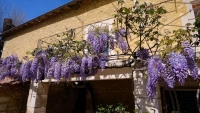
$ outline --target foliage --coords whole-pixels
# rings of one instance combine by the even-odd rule
[[[150,5],[149,7],[146,3],[140,5],[137,1],[134,6],[134,7],[129,8],[125,7],[123,7],[123,2],[119,2],[122,6],[118,11],[115,17],[117,21],[118,25],[117,24],[117,29],[122,28],[124,28],[127,34],[128,31],[133,37],[137,37],[139,40],[136,42],[137,46],[138,47],[134,48],[134,51],[139,48],[140,49],[142,48],[142,44],[144,45],[145,43],[154,42],[155,44],[151,46],[149,45],[148,44],[149,48],[153,48],[154,46],[158,46],[157,40],[158,41],[157,37],[161,35],[158,31],[157,28],[158,26],[162,25],[161,18],[162,16],[160,15],[165,14],[168,12],[162,7],[154,6]],[[124,36],[127,41],[128,35],[125,34]],[[133,52],[132,50],[131,52]],[[143,37],[145,38],[142,38]]]
[[[182,85],[184,85],[185,79],[190,75],[196,80],[198,77],[198,69],[196,64],[194,60],[194,50],[192,47],[192,39],[195,35],[194,36],[194,32],[198,30],[197,25],[199,22],[198,18],[194,24],[186,24],[186,29],[179,29],[175,30],[171,33],[168,31],[161,31],[164,30],[165,24],[162,23],[163,14],[166,14],[167,12],[164,8],[157,5],[149,4],[148,6],[147,3],[139,4],[137,1],[133,7],[129,8],[123,6],[124,1],[120,0],[118,4],[121,4],[121,8],[117,12],[115,16],[117,23],[117,29],[124,28],[126,32],[124,36],[128,43],[129,51],[133,56],[136,51],[138,58],[135,60],[141,60],[144,65],[146,64],[148,75],[148,80],[146,90],[147,90],[147,94],[150,100],[156,95],[157,87],[157,83],[161,83],[166,85],[166,87],[173,88],[175,82],[179,82]],[[137,41],[135,42],[136,46],[135,48],[131,48],[129,41],[127,33],[131,33],[131,37],[136,37]],[[135,58],[137,57],[132,56]],[[194,44],[197,42],[193,43]],[[189,69],[189,74],[188,72]]]
[[[126,110],[127,106],[122,105],[124,104],[119,103],[115,105],[109,105],[105,106],[99,105],[97,107],[96,113],[131,113]]]
[[[139,112],[144,113],[150,113],[148,112],[142,111],[139,109],[135,109],[134,112],[137,113],[141,113]]]

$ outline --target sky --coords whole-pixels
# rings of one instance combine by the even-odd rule
[[[2,1],[10,4],[10,5],[20,9],[23,10],[26,16],[25,22],[26,21],[28,21],[37,17],[58,7],[63,5],[71,1],[72,0],[0,0]]]

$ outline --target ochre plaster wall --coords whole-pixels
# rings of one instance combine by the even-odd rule
[[[80,5],[80,7],[76,9],[71,9],[67,11],[57,15],[54,17],[47,19],[49,20],[39,22],[39,23],[33,26],[30,26],[7,37],[6,36],[6,41],[4,47],[2,55],[2,58],[6,58],[4,57],[11,55],[9,54],[15,53],[21,58],[26,55],[27,50],[28,51],[32,51],[35,47],[36,49],[38,40],[39,39],[53,35],[70,29],[79,27],[87,25],[95,22],[104,20],[110,18],[114,17],[113,16],[116,12],[116,8],[118,7],[117,0],[84,0]],[[168,23],[175,19],[186,12],[186,9],[185,4],[177,4],[177,13],[175,10],[175,4],[171,3],[166,3],[162,5],[168,10],[174,12],[166,14],[167,20],[165,23]],[[132,6],[133,4],[133,0],[124,0],[125,2],[124,6]],[[150,0],[145,2],[149,3],[148,2],[150,1],[154,4],[159,3],[165,1],[163,0]],[[181,25],[181,18],[180,18],[175,21],[170,24],[177,25]],[[171,30],[176,29],[176,27],[170,26],[166,27]],[[177,2],[181,2],[183,0],[177,0]],[[134,46],[133,40],[131,45]],[[81,37],[76,37],[80,39],[83,37],[79,36]]]

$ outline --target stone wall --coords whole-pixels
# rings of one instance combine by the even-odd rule
[[[29,91],[30,84],[28,81],[27,83],[19,84],[13,84],[15,85],[9,84],[4,84],[0,86],[0,113],[25,113],[26,111],[26,107]]]

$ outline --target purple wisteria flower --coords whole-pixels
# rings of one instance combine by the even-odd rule
[[[4,80],[5,78],[6,77],[10,75],[10,70],[8,69],[4,66],[0,68],[1,73],[0,74],[0,81]]]
[[[33,74],[32,73],[30,69],[31,65],[31,61],[26,61],[28,62],[24,63],[23,67],[21,67],[22,79],[23,82],[25,82],[27,78],[31,78]]]
[[[71,59],[67,59],[66,61],[62,63],[61,71],[61,75],[65,77],[67,81],[73,74],[74,76],[74,63],[76,62]]]
[[[74,62],[73,68],[75,68],[73,70],[75,71],[73,72],[77,74],[80,73],[80,64],[79,64],[76,62]]]
[[[98,53],[102,53],[109,47],[108,44],[109,38],[107,37],[109,37],[107,33],[105,32],[98,33],[93,31],[92,31],[88,33],[88,37],[87,40],[91,46],[93,51],[93,52]]]
[[[107,60],[108,60],[107,54],[103,53],[101,55],[100,53],[99,60],[99,66],[101,67],[102,71],[105,69],[105,65]]]
[[[98,64],[99,66],[98,62],[99,63],[98,57],[94,55],[95,56],[89,56],[88,59],[88,66],[89,74],[88,72],[87,76],[92,76],[96,74],[98,70]]]
[[[59,83],[61,75],[61,63],[58,61],[56,62],[55,63],[54,76],[54,77],[57,81]]]
[[[30,68],[31,72],[35,75],[37,75],[37,71],[39,62],[39,58],[37,57],[35,57],[32,63]]]
[[[128,47],[128,45],[125,39],[124,38],[126,32],[125,29],[119,29],[121,30],[117,30],[115,33],[115,37],[118,44],[118,46],[122,51],[123,52],[125,53],[127,51]]]
[[[170,72],[172,72],[172,70],[171,66],[167,66],[169,67],[165,68],[165,73],[164,73],[160,76],[162,76],[162,80],[163,78],[164,80],[167,84],[168,87],[173,88],[174,88],[175,78],[175,74]]]
[[[169,63],[171,67],[171,71],[170,73],[174,74],[176,78],[177,78],[181,85],[183,85],[185,83],[185,79],[187,78],[189,73],[188,72],[188,68],[187,61],[183,55],[175,53],[171,53],[169,56]]]
[[[6,77],[11,78],[17,80],[19,80],[19,70],[20,66],[19,64],[19,60],[17,56],[18,55],[13,54],[12,55],[7,57],[3,59],[1,59],[0,64],[0,72],[1,70],[0,76],[0,80],[2,80],[6,78]]]
[[[109,38],[109,44],[110,42],[109,48],[113,50],[114,48],[114,42],[115,44],[114,39],[111,35]]]
[[[50,61],[49,68],[48,69],[47,76],[45,77],[49,78],[53,76],[54,76],[55,64],[55,63],[57,60],[57,58],[56,57],[52,57]]]
[[[183,41],[185,42],[182,42],[183,51],[181,52],[185,57],[194,58],[195,53],[194,50],[191,45],[188,41]]]
[[[94,68],[98,68],[99,66],[100,58],[96,55],[91,56],[93,57],[93,63],[92,64]]]
[[[12,71],[10,73],[12,77],[13,75],[14,79],[15,77],[18,73],[18,71],[16,67],[12,67],[10,71]]]
[[[137,54],[138,52],[138,57],[143,60],[147,60],[150,56],[148,50],[143,48],[140,49],[142,50],[138,50]]]
[[[76,55],[71,59],[77,62],[81,59]]]
[[[80,58],[76,55],[72,58],[73,62],[73,69],[71,70],[74,70],[74,73],[79,74],[80,72]]]
[[[46,77],[47,76],[48,70],[50,66],[50,62],[48,58],[47,57],[47,53],[44,49],[41,54],[42,59],[44,64],[44,77]]]
[[[120,35],[125,36],[126,32],[126,30],[124,29],[119,29],[119,31],[118,31]]]
[[[93,66],[93,57],[91,56],[89,56],[87,60],[88,62],[88,67],[89,73],[92,72]]]
[[[38,66],[37,72],[36,81],[37,82],[40,80],[44,79],[44,66]]]
[[[17,61],[19,61],[18,56],[14,54],[13,53],[10,57],[10,61],[12,64],[12,66],[16,66],[17,65]]]
[[[188,57],[186,55],[186,57],[188,68],[190,72],[192,77],[196,80],[198,77],[198,68],[195,62],[194,58]]]
[[[187,61],[188,68],[190,72],[192,77],[196,80],[198,77],[198,68],[195,62],[194,56],[195,54],[194,50],[191,45],[188,41],[183,41],[185,42],[182,42],[183,51],[181,52],[185,57]]]
[[[113,49],[114,49],[114,43],[115,45],[114,37],[109,34],[110,33],[99,31],[92,31],[88,33],[87,41],[88,41],[91,46],[93,52],[96,53],[102,53],[106,52],[108,48]],[[120,45],[120,47],[126,48],[126,44],[123,40],[119,45]]]
[[[147,94],[150,100],[156,95],[156,88],[159,80],[159,76],[160,78],[162,74],[166,73],[166,71],[165,73],[166,69],[165,65],[162,62],[162,61],[159,57],[155,56],[154,56],[149,60],[148,65],[148,79],[146,88],[147,92]]]
[[[86,73],[87,75],[89,71],[88,68],[88,59],[85,55],[82,59],[80,70],[80,76],[82,77],[86,77]]]

